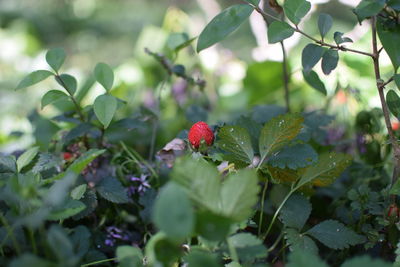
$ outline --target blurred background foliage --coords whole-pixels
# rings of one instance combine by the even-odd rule
[[[217,0],[0,0],[0,151],[8,153],[18,149],[23,149],[39,140],[45,143],[60,129],[69,126],[66,121],[47,120],[73,107],[66,104],[59,108],[48,106],[42,110],[40,106],[40,98],[47,90],[60,88],[56,82],[50,79],[31,88],[13,91],[17,84],[27,73],[39,69],[46,69],[45,52],[52,47],[63,47],[67,52],[67,59],[62,70],[77,77],[81,104],[91,105],[95,97],[103,92],[99,85],[94,84],[92,74],[96,62],[106,62],[115,70],[116,86],[111,94],[127,101],[128,105],[119,111],[117,118],[136,118],[138,112],[142,114],[158,108],[155,103],[161,98],[160,110],[155,112],[159,120],[156,148],[160,148],[168,141],[190,126],[193,121],[204,120],[214,124],[233,119],[256,105],[273,104],[284,105],[282,77],[282,52],[279,44],[269,45],[263,20],[257,13],[252,14],[251,19],[225,41],[198,54],[194,50],[195,41],[178,53],[173,52],[174,43],[185,34],[191,39],[198,36],[206,24],[224,8],[242,1]],[[372,61],[367,57],[346,53],[340,53],[339,67],[329,76],[324,76],[319,67],[315,69],[327,88],[328,96],[326,97],[305,83],[301,71],[301,51],[309,41],[296,35],[285,41],[291,75],[290,88],[292,111],[325,110],[336,117],[333,127],[351,128],[357,113],[361,110],[369,110],[380,105],[373,77]],[[366,51],[370,50],[370,36],[368,24],[359,25],[350,9],[360,1],[338,0],[311,0],[312,9],[301,28],[311,35],[317,35],[317,15],[322,12],[330,14],[334,19],[334,30],[343,32],[355,42],[348,46]],[[182,78],[167,79],[167,73],[155,59],[144,52],[144,48],[164,55],[178,64],[184,65],[189,77],[204,79],[207,83],[203,90],[195,86],[188,86]],[[123,140],[133,143],[145,145],[150,142],[150,127],[143,127],[136,131],[113,131],[112,126],[106,133],[109,140]],[[390,77],[391,66],[388,57],[384,54],[382,61],[383,79]],[[328,42],[333,42],[333,30],[327,38]],[[388,88],[392,89],[394,85],[389,83]]]

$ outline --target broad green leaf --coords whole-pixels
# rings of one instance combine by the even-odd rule
[[[280,150],[289,143],[292,139],[296,137],[301,130],[304,119],[300,114],[294,113],[292,114],[288,114],[280,115],[272,119],[265,124],[261,131],[259,142],[259,149],[260,155],[262,160],[270,156],[274,153]]]
[[[36,173],[51,169],[51,168],[56,167],[62,164],[60,157],[57,157],[52,154],[48,153],[40,153],[39,157],[35,165],[32,169],[32,172]]]
[[[104,153],[107,150],[91,149],[89,150],[83,154],[68,167],[68,170],[72,171],[77,174],[80,174],[87,165],[100,155]]]
[[[334,39],[337,45],[339,45],[346,42],[353,42],[352,39],[351,39],[347,37],[343,37],[343,33],[339,32],[335,32],[334,35]]]
[[[190,237],[194,229],[195,221],[194,210],[186,193],[182,187],[174,182],[168,184],[161,189],[159,196],[156,200],[153,212],[153,220],[156,226],[167,235],[169,239],[178,243],[184,241],[184,239]]]
[[[113,85],[114,79],[114,74],[112,70],[107,64],[103,63],[98,63],[95,68],[94,73],[96,79],[107,91],[111,90]]]
[[[78,200],[82,198],[85,193],[87,188],[87,184],[82,184],[80,185],[75,187],[71,192],[71,194],[70,194],[73,199]]]
[[[60,48],[52,48],[54,49],[50,49],[46,54],[46,60],[47,62],[51,67],[54,71],[58,72],[58,71],[64,62],[66,55],[64,49]]]
[[[33,160],[37,154],[39,150],[39,147],[32,147],[23,153],[17,160],[17,168],[18,172],[19,172]]]
[[[306,144],[296,144],[294,145],[288,146],[284,148],[276,155],[274,155],[269,159],[268,164],[274,167],[278,167],[282,169],[287,168],[291,169],[295,169],[302,168],[317,162],[318,155],[315,151],[310,145]]]
[[[24,267],[28,266],[33,267],[54,267],[54,263],[38,257],[38,256],[32,254],[26,253],[24,253],[24,254],[16,258],[14,258],[8,266],[11,267]]]
[[[326,186],[332,183],[347,167],[351,162],[351,156],[344,154],[331,152],[320,155],[319,160],[316,164],[311,166],[306,169],[299,182],[297,188],[311,182],[317,186]]]
[[[49,220],[56,220],[54,221],[62,220],[66,219],[75,215],[79,213],[85,209],[86,208],[85,204],[78,200],[74,200],[72,199],[68,201],[63,205],[63,206],[55,208],[55,209],[51,211],[47,218]]]
[[[339,59],[339,55],[338,51],[333,49],[329,49],[324,52],[321,65],[323,72],[325,75],[329,75],[333,69],[334,70],[337,67]]]
[[[289,260],[288,264],[284,265],[287,267],[301,267],[305,266],[320,267],[328,267],[328,266],[325,262],[320,259],[317,253],[312,253],[311,251],[305,250],[296,250],[289,255]]]
[[[322,13],[319,15],[318,22],[318,27],[321,37],[324,38],[331,28],[333,23],[333,19],[332,18],[329,14]]]
[[[284,3],[283,7],[285,14],[291,22],[292,22],[296,25],[300,23],[301,19],[308,13],[311,7],[311,5],[308,1],[304,0],[286,0]]]
[[[400,117],[400,98],[394,90],[389,90],[386,96],[386,101],[389,109],[394,116],[398,118]]]
[[[116,203],[127,203],[129,200],[126,189],[122,186],[121,182],[116,178],[109,176],[105,176],[101,181],[96,187],[97,192],[105,199],[111,202]]]
[[[183,251],[181,245],[174,243],[167,238],[164,232],[160,231],[151,237],[146,244],[145,251],[147,266],[173,266],[183,255]]]
[[[76,264],[79,259],[74,255],[73,246],[71,241],[68,237],[64,229],[57,225],[58,224],[53,224],[47,233],[47,240],[49,247],[60,262],[62,262],[67,266],[72,266],[76,265]]]
[[[218,135],[219,138],[218,145],[221,149],[229,152],[233,154],[236,159],[248,163],[252,163],[253,157],[254,157],[254,153],[251,142],[251,138],[247,130],[239,126],[224,126],[219,130]]]
[[[224,241],[229,233],[231,228],[232,220],[223,216],[207,211],[199,211],[196,216],[196,232],[202,237],[208,240],[213,241]]]
[[[387,3],[387,5],[394,9],[394,10],[399,11],[400,11],[400,0],[389,0]]]
[[[398,265],[383,261],[382,259],[376,258],[372,258],[368,255],[361,255],[363,256],[358,256],[347,260],[340,266],[343,267],[361,267],[359,266],[366,267],[389,267],[398,266]]]
[[[50,90],[42,97],[41,102],[42,109],[46,106],[60,100],[64,100],[69,99],[69,96],[63,92],[58,90]]]
[[[394,80],[396,85],[399,90],[400,88],[400,74],[395,74],[394,76]]]
[[[328,247],[334,249],[342,249],[347,248],[352,245],[356,245],[364,242],[365,240],[364,236],[359,235],[352,230],[348,228],[340,222],[333,220],[327,220],[320,223],[307,231],[307,235],[308,234],[317,239],[322,243]]]
[[[229,176],[225,181],[222,186],[221,193],[221,203],[222,205],[221,210],[224,215],[238,222],[240,222],[248,218],[254,211],[253,207],[257,203],[258,197],[257,195],[259,191],[258,180],[257,175],[255,171],[250,169],[242,169],[236,173]]]
[[[97,97],[94,102],[93,108],[96,115],[96,116],[103,125],[105,129],[106,128],[108,127],[117,109],[117,102],[116,98],[110,95],[105,94]]]
[[[304,80],[312,87],[321,93],[326,96],[327,94],[327,92],[324,84],[321,80],[318,75],[315,71],[312,70],[307,73],[306,71],[302,71]]]
[[[297,194],[291,196],[280,211],[280,219],[285,226],[286,227],[291,227],[300,230],[303,228],[311,213],[312,207],[308,199],[301,195]]]
[[[382,45],[389,56],[391,60],[395,73],[400,65],[400,50],[398,46],[400,42],[400,25],[398,24],[397,24],[391,28],[387,27],[384,25],[384,21],[380,18],[378,18],[377,23],[377,32]]]
[[[247,4],[237,4],[239,5],[234,5],[224,10],[210,21],[204,29],[199,36],[197,46],[197,53],[209,47],[222,40],[235,30],[249,17],[254,8]]]
[[[83,226],[84,225],[79,225],[73,229],[73,233],[71,236],[71,240],[73,244],[75,253],[77,254],[77,256],[81,258],[86,255],[85,259],[88,259],[87,254],[91,245],[91,234],[87,227]]]
[[[0,173],[12,173],[17,172],[17,164],[14,156],[1,156],[0,154]]]
[[[66,74],[61,74],[60,76],[56,76],[55,78],[58,84],[59,84],[65,89],[72,95],[76,92],[77,86],[77,80],[72,75]]]
[[[268,30],[268,40],[270,44],[280,42],[292,36],[294,32],[294,30],[290,25],[285,22],[278,21],[274,21],[269,25]]]
[[[138,267],[143,266],[143,254],[140,248],[131,246],[123,245],[125,246],[121,246],[117,247],[116,254],[118,262],[120,267]]]
[[[17,90],[23,88],[28,87],[37,83],[47,78],[52,75],[55,75],[51,72],[46,70],[38,70],[31,73],[22,80],[18,85],[15,90]]]
[[[303,49],[302,54],[302,64],[303,68],[306,73],[310,72],[313,67],[318,63],[322,56],[324,52],[324,48],[318,45],[314,44],[309,44]]]
[[[294,252],[303,251],[307,252],[314,255],[318,255],[318,248],[315,242],[311,238],[306,235],[301,233],[297,230],[292,228],[287,228],[283,231],[285,232],[285,236],[284,236],[289,246],[290,251]]]
[[[85,204],[86,208],[81,212],[74,216],[73,217],[74,220],[79,220],[87,216],[93,212],[96,208],[98,205],[97,197],[95,192],[94,190],[90,190],[88,189],[84,195],[84,197],[80,199],[81,202]]]
[[[191,250],[189,254],[185,256],[185,260],[188,264],[188,266],[193,267],[206,267],[204,266],[211,267],[220,267],[222,266],[218,260],[217,255],[206,250],[194,249],[195,250]]]
[[[273,167],[270,165],[268,165],[268,170],[270,173],[274,181],[281,183],[292,183],[296,181],[300,178],[301,174],[299,172],[301,171],[298,171],[291,169],[286,168],[284,169]]]
[[[384,6],[386,1],[384,0],[363,0],[359,2],[359,3],[353,11],[356,15],[360,23],[365,19],[376,15],[382,10]]]
[[[262,241],[255,236],[249,233],[239,233],[229,237],[231,243],[236,250],[240,261],[243,263],[251,263],[258,259],[266,258],[268,254],[267,250]]]

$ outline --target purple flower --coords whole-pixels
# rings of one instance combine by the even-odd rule
[[[110,226],[106,228],[107,236],[106,235],[105,245],[110,246],[114,246],[117,240],[125,241],[129,241],[130,239],[130,235],[126,232],[115,226]]]
[[[356,139],[356,145],[360,154],[365,154],[367,152],[366,147],[366,143],[365,136],[361,134],[357,134]]]
[[[148,175],[144,174],[141,174],[140,177],[131,176],[129,179],[131,181],[136,185],[129,186],[128,189],[128,194],[131,196],[137,193],[140,194],[144,193],[147,189],[151,188],[151,187],[148,181],[147,182]]]

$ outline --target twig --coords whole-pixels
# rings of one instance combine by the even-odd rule
[[[283,56],[283,62],[282,60],[283,68],[283,77],[284,87],[285,97],[286,111],[289,112],[290,112],[290,102],[289,83],[289,76],[287,68],[287,59],[285,47],[283,41],[280,42]]]

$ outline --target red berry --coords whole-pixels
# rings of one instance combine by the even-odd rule
[[[400,217],[400,213],[399,209],[396,204],[391,204],[389,207],[388,213],[388,217],[391,218],[398,219]]]
[[[73,156],[72,154],[68,152],[64,152],[63,155],[64,160],[66,161],[70,160]]]
[[[194,148],[199,148],[202,139],[203,141],[203,138],[208,146],[212,145],[214,140],[214,134],[210,128],[207,123],[201,121],[196,123],[195,123],[191,128],[188,134],[188,137],[189,141]]]
[[[396,121],[392,122],[391,123],[392,129],[395,131],[399,130],[400,126],[400,122]]]

